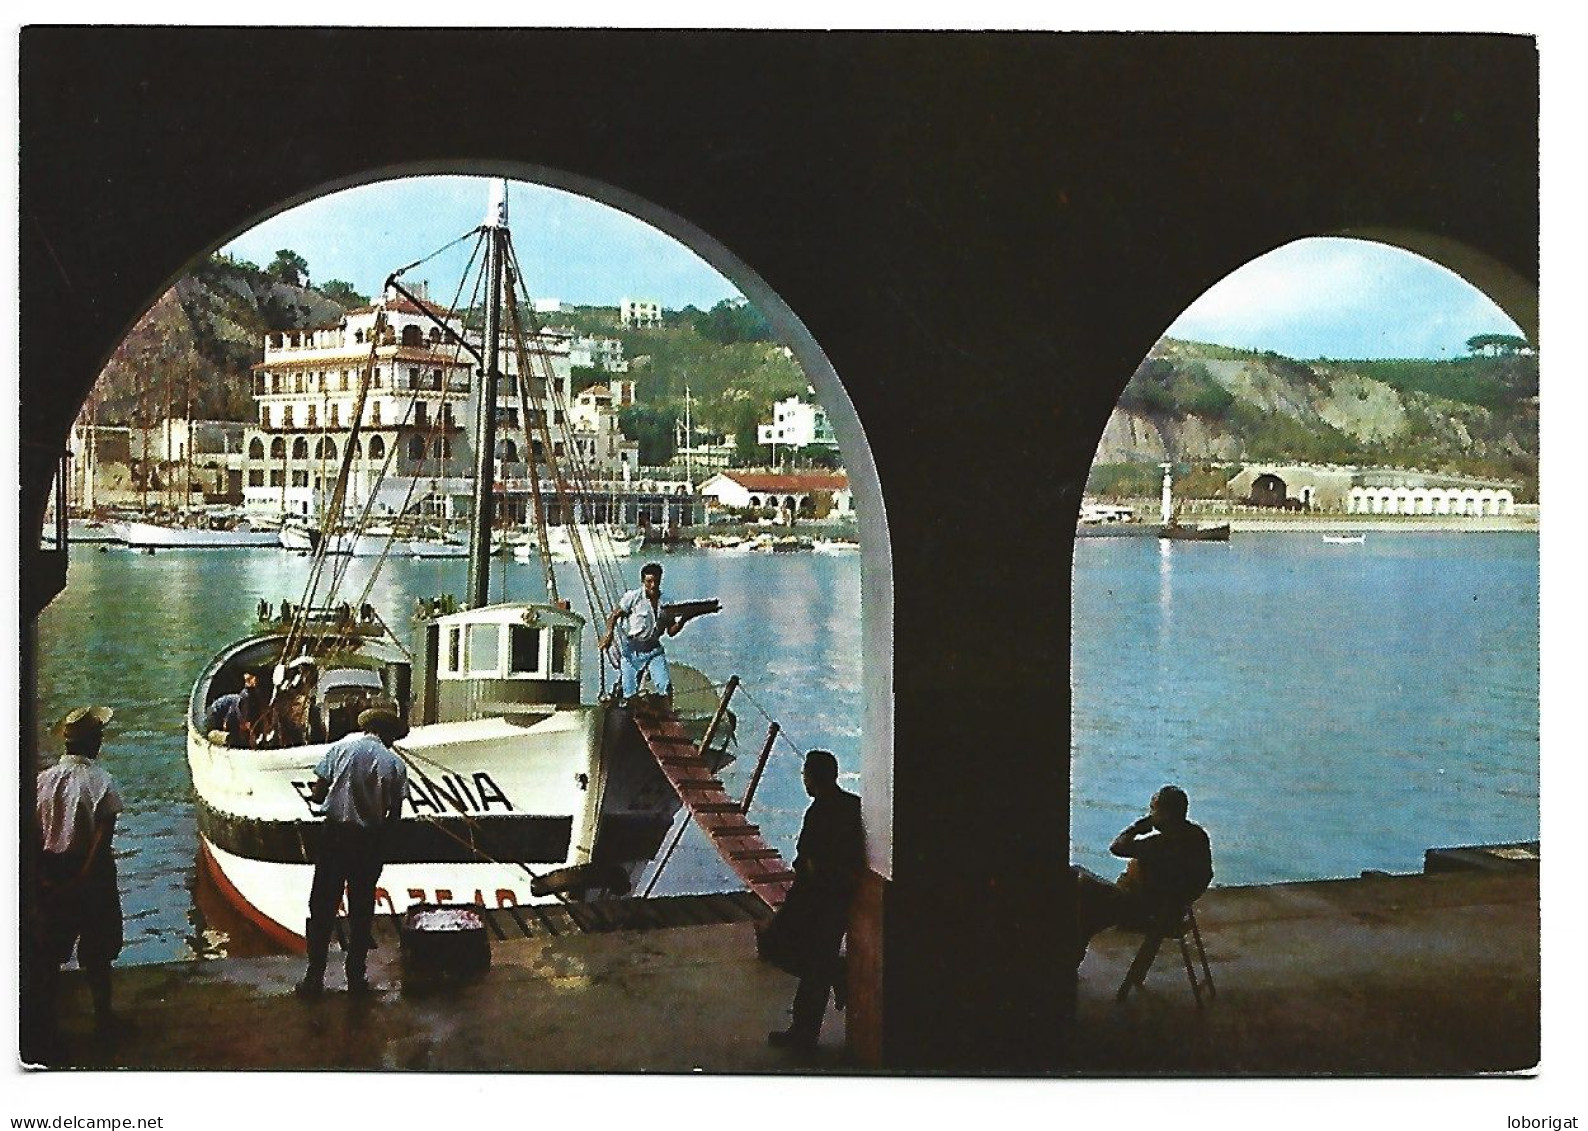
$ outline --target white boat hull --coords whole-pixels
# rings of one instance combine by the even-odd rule
[[[587,559],[600,560],[632,556],[639,539],[631,537],[620,537],[605,529],[584,527],[553,526],[547,530],[548,550],[553,561],[568,562],[576,560],[574,534],[569,531],[577,531],[578,543],[583,547]],[[515,545],[512,552],[515,560],[522,562],[533,562],[539,559],[538,543],[527,541]]]
[[[110,524],[115,539],[135,548],[239,548],[276,546],[280,544],[278,532],[273,529],[256,530],[245,525],[231,530],[214,530],[199,528],[176,527],[138,521],[130,521]]]
[[[457,543],[433,540],[411,540],[404,545],[407,556],[418,559],[441,559],[464,558],[468,556],[467,546]]]
[[[398,746],[409,765],[409,791],[399,826],[389,835],[388,860],[377,889],[377,912],[396,913],[423,902],[479,902],[489,909],[554,901],[531,891],[532,876],[589,861],[608,783],[601,769],[603,707],[563,708],[515,721],[498,718],[416,727]],[[199,829],[208,863],[223,893],[267,933],[286,942],[301,937],[312,871],[312,844],[322,820],[306,797],[325,744],[271,751],[235,750],[214,744],[190,726],[187,755],[198,804]],[[659,822],[672,819],[676,798],[605,798],[609,816],[615,807]]]

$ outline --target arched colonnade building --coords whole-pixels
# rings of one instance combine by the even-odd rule
[[[1352,489],[1347,500],[1346,512],[1353,514],[1461,515],[1477,516],[1513,515],[1515,511],[1513,492],[1503,488],[1456,488],[1358,487]]]

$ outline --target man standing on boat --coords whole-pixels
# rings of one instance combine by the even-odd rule
[[[1108,926],[1121,925],[1139,929],[1150,927],[1156,918],[1182,913],[1210,884],[1213,874],[1209,837],[1202,827],[1188,820],[1188,797],[1182,789],[1167,784],[1151,797],[1149,813],[1122,830],[1109,846],[1111,854],[1129,860],[1125,871],[1114,884],[1077,865],[1072,870],[1075,878],[1077,931],[1072,957],[1078,968],[1091,937]]]
[[[242,691],[218,697],[210,706],[206,718],[206,732],[221,732],[224,736],[225,745],[234,748],[248,748],[253,746],[254,727],[264,709],[263,697],[257,672],[251,669],[244,671]]]
[[[400,819],[402,802],[407,792],[407,766],[390,747],[408,733],[407,725],[391,707],[373,707],[358,716],[360,731],[333,742],[316,768],[311,798],[324,806],[325,820],[317,852],[305,933],[308,956],[308,969],[294,991],[302,998],[317,998],[323,991],[323,980],[334,921],[345,886],[349,923],[344,966],[349,994],[367,994],[366,955],[371,946],[375,886],[384,864],[385,832]]]
[[[841,1009],[845,1003],[845,971],[839,948],[847,930],[849,906],[864,866],[864,839],[859,798],[837,786],[838,764],[832,752],[812,749],[807,754],[803,770],[804,787],[813,800],[802,823],[793,870],[796,878],[776,916],[757,941],[761,956],[800,978],[792,1006],[792,1022],[789,1028],[768,1033],[769,1044],[802,1052],[815,1051],[830,990]]]
[[[626,592],[609,616],[606,631],[598,643],[598,648],[604,655],[613,643],[618,622],[625,621],[624,633],[617,636],[622,683],[621,694],[626,702],[637,694],[642,676],[648,671],[657,694],[666,698],[671,692],[670,673],[662,643],[662,635],[674,636],[681,630],[683,623],[664,614],[661,598],[662,566],[652,561],[641,569],[641,588]]]
[[[66,751],[56,764],[38,775],[35,806],[42,848],[39,870],[39,940],[43,950],[44,1002],[52,1003],[57,972],[76,946],[78,962],[90,989],[97,1029],[104,1031],[112,1024],[110,969],[123,944],[123,924],[112,844],[117,816],[123,807],[114,779],[98,762],[105,726],[114,713],[109,707],[95,706],[72,710],[59,725]]]

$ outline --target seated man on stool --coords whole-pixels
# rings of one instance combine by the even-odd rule
[[[1167,784],[1151,798],[1149,813],[1123,830],[1110,845],[1110,853],[1130,861],[1117,882],[1112,883],[1082,867],[1074,866],[1076,897],[1076,933],[1072,955],[1075,967],[1079,967],[1091,937],[1108,926],[1119,925],[1148,930],[1167,915],[1178,915],[1206,890],[1213,876],[1209,838],[1203,828],[1187,819],[1188,799],[1183,789]]]

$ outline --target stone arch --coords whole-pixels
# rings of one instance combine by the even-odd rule
[[[314,458],[318,460],[336,460],[338,456],[338,445],[334,438],[328,437],[321,437],[315,445]]]
[[[386,445],[384,440],[380,435],[375,435],[370,438],[368,452],[370,460],[381,460],[385,458],[386,452]]]
[[[286,444],[284,438],[280,437],[276,437],[272,439],[270,446],[270,459],[284,459],[286,455]]]
[[[248,458],[255,461],[264,459],[265,448],[262,439],[258,437],[254,437],[249,444],[248,453]]]
[[[292,458],[295,460],[303,460],[308,458],[308,444],[306,438],[301,436],[294,439],[292,445]]]
[[[1288,496],[1288,486],[1280,476],[1272,473],[1264,473],[1257,476],[1253,481],[1250,493],[1250,499],[1254,505],[1275,507],[1282,505]]]

